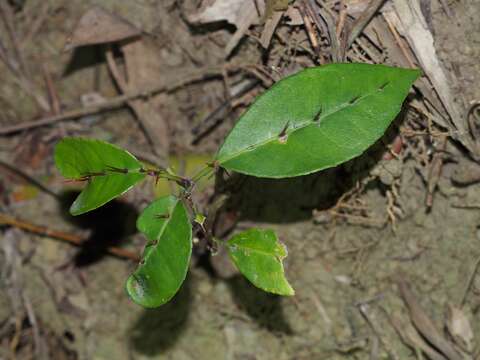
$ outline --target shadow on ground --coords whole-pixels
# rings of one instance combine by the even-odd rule
[[[191,283],[190,278],[188,275],[180,290],[172,300],[158,308],[154,309],[146,309],[129,331],[129,335],[130,341],[134,349],[138,352],[148,356],[153,356],[161,353],[173,346],[184,331],[186,327],[191,303]]]
[[[66,220],[78,227],[86,230],[90,230],[90,235],[80,248],[74,259],[75,265],[80,267],[89,265],[99,261],[107,254],[107,248],[111,246],[119,246],[129,235],[133,235],[136,231],[135,223],[138,216],[136,209],[127,203],[118,200],[114,200],[97,209],[82,215],[76,216],[70,216],[68,209],[79,193],[75,191],[61,193],[60,200],[61,212],[64,216]]]
[[[284,316],[282,306],[282,297],[265,292],[257,288],[250,283],[242,275],[238,275],[228,280],[228,284],[233,294],[232,297],[241,310],[245,311],[252,320],[262,327],[274,332],[289,335],[293,333],[291,328]]]
[[[234,174],[230,176],[223,176],[222,180],[217,181],[217,189],[219,193],[226,193],[230,194],[226,209],[238,213],[242,220],[271,223],[288,223],[306,220],[312,217],[312,209],[323,210],[333,207],[342,195],[353,187],[356,183],[369,175],[371,170],[382,158],[388,150],[385,144],[389,144],[398,136],[398,127],[405,117],[402,111],[397,118],[391,125],[384,136],[373,145],[363,154],[339,166],[314,173],[309,175],[291,178],[279,179],[260,178],[238,174]]]

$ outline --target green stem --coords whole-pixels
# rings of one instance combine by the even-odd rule
[[[165,169],[140,169],[140,173],[144,173],[157,179],[165,179],[169,181],[173,181],[175,182],[182,187],[187,190],[191,188],[192,186],[193,181],[187,178],[182,177],[178,175],[172,173]]]
[[[210,176],[214,171],[214,169],[211,165],[207,165],[199,171],[194,177],[193,175],[192,182],[194,183],[198,182],[201,179],[206,176]]]

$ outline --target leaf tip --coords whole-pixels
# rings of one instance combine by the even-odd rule
[[[90,204],[86,203],[83,196],[82,195],[83,191],[81,192],[72,204],[69,209],[69,213],[73,216],[76,216],[81,215],[90,211],[94,210],[103,205],[103,203],[99,204]]]
[[[288,287],[283,295],[286,296],[294,296],[295,294],[295,290],[290,286],[292,285],[288,284]]]
[[[73,216],[77,216],[82,214],[88,211],[88,210],[83,209],[83,207],[79,204],[77,200],[75,200],[72,204],[69,209],[69,213]]]
[[[408,69],[411,73],[413,78],[412,83],[420,77],[424,75],[423,71],[419,68],[411,68],[413,69]]]
[[[151,307],[146,300],[145,295],[146,291],[145,288],[145,284],[142,279],[135,275],[131,275],[127,280],[125,288],[126,288],[127,293],[132,300],[136,303],[142,306],[147,307]]]

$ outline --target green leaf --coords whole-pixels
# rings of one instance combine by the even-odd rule
[[[227,249],[232,260],[243,275],[256,286],[268,292],[281,295],[294,295],[294,291],[285,277],[282,261],[287,255],[286,247],[278,241],[276,235],[272,230],[251,229],[233,236],[227,243]]]
[[[216,158],[220,166],[242,173],[261,177],[278,178],[304,175],[337,165],[359,155],[383,135],[391,122],[399,112],[412,84],[420,74],[420,70],[396,68],[381,65],[359,64],[332,64],[304,70],[280,81],[259,97],[239,120],[226,139],[219,151]]]
[[[106,142],[91,139],[79,138],[63,138],[55,147],[55,164],[63,176],[70,179],[84,179],[89,182],[71,206],[70,211],[71,215],[78,215],[97,208],[128,191],[131,187],[144,178],[145,174],[138,172],[143,166],[135,157],[128,152]]]
[[[127,279],[126,289],[130,297],[138,304],[148,308],[157,307],[165,303],[176,294],[186,277],[192,250],[192,230],[187,211],[183,202],[174,196],[166,196],[155,201],[146,208],[137,220],[137,228],[146,235],[148,241],[144,251],[143,258],[140,264],[133,274]]]

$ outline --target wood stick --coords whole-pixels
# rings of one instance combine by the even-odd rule
[[[361,34],[370,21],[386,0],[372,0],[366,9],[354,23],[353,25],[347,41],[345,51],[347,51],[353,43],[357,37]]]
[[[53,238],[67,242],[76,246],[81,246],[85,243],[86,239],[80,236],[61,231],[50,229],[46,227],[33,224],[17,219],[2,213],[0,213],[0,224],[5,224],[36,234]],[[140,259],[139,255],[134,252],[118,247],[111,246],[106,249],[108,253],[117,257],[138,262]]]
[[[26,122],[15,125],[4,127],[0,130],[0,135],[4,135],[11,134],[30,129],[42,126],[51,125],[61,121],[70,120],[122,107],[129,101],[143,97],[145,98],[161,92],[170,92],[178,89],[183,86],[205,80],[221,76],[222,71],[225,67],[219,66],[217,67],[211,67],[185,75],[180,79],[166,84],[162,83],[149,89],[137,90],[109,99],[102,103],[78,109],[67,111],[61,114],[50,116],[36,121]]]

